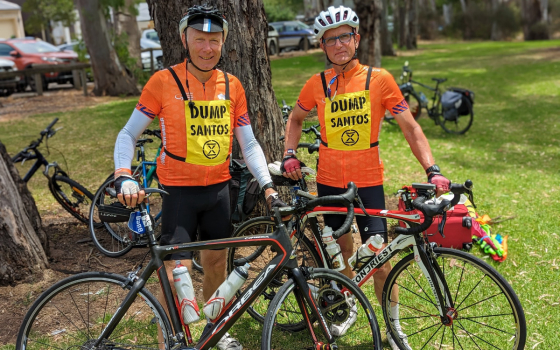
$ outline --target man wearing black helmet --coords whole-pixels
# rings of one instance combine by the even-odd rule
[[[161,245],[165,245],[195,241],[198,229],[200,240],[227,238],[230,232],[229,167],[233,133],[238,139],[246,164],[265,192],[269,207],[283,205],[273,187],[263,152],[253,134],[248,114],[244,89],[237,77],[215,68],[220,60],[222,47],[228,35],[228,22],[216,8],[193,6],[179,23],[179,32],[183,45],[187,51],[187,60],[155,74],[145,86],[139,101],[130,119],[117,138],[115,153],[115,184],[119,198],[123,204],[134,206],[144,198],[144,192],[129,174],[136,141],[146,127],[157,117],[160,124],[164,149],[157,161],[157,173],[162,186],[171,195],[163,197]],[[226,278],[226,250],[203,250],[201,256],[201,263],[204,269],[203,293],[206,302]],[[172,261],[165,261],[168,278],[172,281],[173,260],[178,260],[190,270],[192,253],[179,253],[167,257]],[[239,342],[226,333],[217,345],[219,349],[242,349]]]

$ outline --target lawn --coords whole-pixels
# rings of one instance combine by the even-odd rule
[[[397,57],[383,57],[383,66],[397,78],[405,61],[409,61],[416,80],[431,85],[431,77],[444,77],[449,79],[443,86],[456,86],[471,89],[476,93],[474,124],[465,136],[448,135],[424,114],[419,121],[430,143],[434,157],[445,175],[458,183],[470,178],[475,183],[475,201],[481,214],[515,218],[493,226],[493,231],[509,236],[508,259],[502,263],[495,263],[486,258],[512,285],[524,307],[527,320],[527,349],[554,349],[560,341],[557,330],[560,326],[560,193],[559,189],[560,159],[560,122],[557,114],[560,109],[560,41],[496,43],[491,42],[434,44],[422,45],[416,52],[405,52]],[[69,170],[71,176],[92,190],[101,184],[111,170],[115,137],[130,115],[137,101],[132,99],[77,111],[37,115],[21,120],[0,123],[0,137],[11,155],[38,136],[38,132],[55,117],[60,117],[59,125],[64,127],[49,142],[51,153],[46,159],[57,161]],[[380,137],[380,147],[385,166],[386,193],[391,194],[404,185],[426,180],[422,169],[411,153],[398,127],[384,123]],[[273,84],[278,102],[284,99],[293,106],[305,81],[324,67],[323,54],[309,55],[272,61]],[[29,184],[41,213],[57,210],[57,204],[49,193],[43,175],[37,174]],[[258,343],[259,336],[244,334],[243,328],[261,329],[246,318],[233,331],[250,344]],[[18,166],[21,173],[29,164]],[[312,159],[306,158],[310,165],[315,164]],[[474,254],[481,256],[475,245]]]

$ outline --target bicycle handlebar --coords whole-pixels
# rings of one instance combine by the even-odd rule
[[[146,129],[142,134],[153,136],[154,136],[160,139],[161,141],[161,130],[157,129],[153,130]]]
[[[43,136],[50,133],[52,127],[58,122],[59,118],[55,118],[45,129],[41,131],[40,135]]]
[[[332,234],[333,238],[337,239],[348,232],[354,218],[354,208],[353,201],[357,194],[357,186],[353,182],[349,182],[347,186],[348,190],[344,194],[340,195],[333,195],[321,197],[314,199],[310,200],[306,205],[306,210],[312,210],[316,207],[331,204],[343,204],[347,209],[347,214],[343,225]]]
[[[402,234],[417,234],[424,231],[429,228],[433,221],[433,217],[437,215],[442,214],[454,206],[459,202],[461,194],[470,193],[472,189],[473,184],[471,180],[467,180],[464,184],[460,184],[452,183],[450,186],[450,191],[455,195],[451,201],[443,199],[440,204],[426,204],[425,202],[428,198],[425,196],[420,196],[412,202],[413,207],[421,211],[424,216],[424,222],[418,226],[409,228],[395,227],[395,233]]]
[[[152,194],[153,193],[157,193],[162,194],[169,195],[169,193],[163,190],[156,188],[145,188],[143,189],[146,195]],[[107,193],[111,196],[111,197],[116,198],[117,196],[116,190],[113,188],[106,188]],[[140,204],[139,202],[138,205]]]

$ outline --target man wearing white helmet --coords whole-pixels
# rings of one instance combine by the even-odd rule
[[[160,182],[169,195],[163,196],[161,245],[166,245],[196,241],[198,232],[202,241],[230,237],[229,165],[234,133],[239,142],[246,164],[264,191],[269,206],[284,206],[274,189],[263,152],[253,134],[247,110],[245,92],[239,80],[234,76],[216,68],[221,58],[221,50],[228,34],[228,24],[224,16],[214,7],[193,6],[179,23],[179,34],[187,53],[186,61],[155,73],[144,88],[139,101],[130,119],[117,138],[115,150],[115,185],[120,202],[133,207],[144,198],[144,192],[130,175],[136,140],[156,117],[161,128],[163,151],[157,161],[157,173]],[[226,250],[205,250],[201,252],[201,263],[204,269],[203,295],[206,302],[226,278]],[[172,270],[175,265],[173,260],[178,260],[191,271],[192,252],[169,255],[164,263],[169,280],[173,281]],[[227,333],[217,344],[218,349],[242,350],[240,343]],[[174,285],[170,284],[175,295]],[[160,301],[165,305],[161,296]]]
[[[342,6],[336,8],[332,6],[315,18],[314,31],[322,49],[334,67],[310,78],[301,91],[297,104],[290,116],[286,128],[285,148],[282,170],[285,176],[295,179],[301,178],[300,163],[295,154],[301,135],[303,121],[312,108],[317,107],[322,136],[317,173],[318,196],[342,194],[348,182],[353,181],[359,188],[358,192],[366,208],[385,209],[383,186],[383,165],[379,153],[379,134],[385,111],[389,110],[395,117],[412,151],[426,172],[429,182],[436,184],[439,193],[448,191],[449,181],[441,173],[433,158],[427,139],[409,111],[408,106],[392,76],[386,70],[366,66],[359,63],[357,53],[360,41],[358,16],[352,9]],[[385,219],[363,217],[357,217],[362,243],[373,235],[380,234],[387,240],[387,225]],[[381,304],[383,286],[392,266],[387,263],[373,275],[376,295]],[[353,253],[352,235],[344,235],[338,241],[346,262]],[[353,315],[344,324],[332,326],[333,335],[344,335],[356,320],[356,309]],[[334,229],[341,226],[344,217],[339,215],[325,215],[324,223]],[[352,279],[354,273],[348,263],[342,272]],[[394,302],[391,309],[394,316],[398,321],[398,304]],[[394,350],[398,348],[388,333],[389,342]],[[397,288],[392,296],[392,300],[398,300]],[[406,342],[406,336],[398,328],[400,337]]]

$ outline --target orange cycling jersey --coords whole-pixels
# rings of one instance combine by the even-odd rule
[[[394,115],[404,112],[408,106],[392,76],[386,70],[358,64],[354,68],[337,76],[333,69],[315,75],[307,81],[301,92],[297,103],[304,111],[309,111],[316,106],[321,127],[322,143],[319,151],[320,159],[318,166],[317,182],[329,186],[343,188],[352,180],[358,187],[369,187],[383,184],[383,165],[379,154],[378,139],[385,111],[389,110]]]
[[[186,70],[186,62],[179,64],[158,72],[150,79],[144,88],[136,108],[150,118],[158,117],[160,125],[164,150],[158,158],[157,173],[162,184],[170,186],[206,186],[230,180],[229,165],[229,157],[232,145],[233,128],[250,124],[247,112],[245,92],[239,80],[234,76],[216,69],[209,80],[204,83],[199,82],[197,78]],[[171,69],[175,74],[177,79],[172,75]],[[181,85],[183,91],[179,88],[178,81]],[[185,101],[185,97],[190,101]]]

